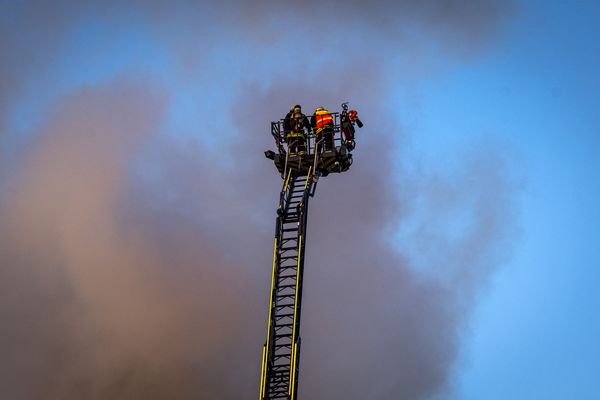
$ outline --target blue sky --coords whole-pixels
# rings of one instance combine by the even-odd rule
[[[515,227],[506,260],[475,293],[476,303],[461,333],[460,351],[451,373],[452,397],[459,399],[586,399],[600,397],[598,374],[600,319],[597,311],[600,301],[595,285],[600,281],[600,209],[598,205],[600,160],[600,75],[599,7],[596,2],[522,1],[482,48],[465,55],[445,48],[437,32],[429,36],[427,23],[406,30],[404,38],[424,42],[410,46],[388,44],[380,31],[366,30],[358,18],[347,25],[356,29],[345,42],[333,30],[322,33],[327,47],[308,60],[303,56],[315,50],[313,43],[299,43],[295,49],[301,56],[296,60],[286,38],[269,37],[269,28],[286,24],[275,18],[260,20],[261,29],[256,29],[256,37],[244,38],[244,29],[219,30],[217,25],[187,26],[186,7],[177,8],[154,27],[152,18],[139,20],[134,8],[118,7],[108,14],[84,12],[51,42],[53,46],[31,54],[39,65],[29,65],[26,58],[15,65],[28,67],[16,75],[20,81],[5,112],[8,123],[0,143],[8,160],[27,144],[31,133],[51,112],[57,99],[82,87],[106,84],[120,76],[143,78],[160,89],[169,100],[164,130],[197,139],[214,150],[220,146],[212,132],[225,131],[222,135],[236,140],[232,107],[246,83],[255,85],[258,93],[265,93],[288,74],[305,74],[300,83],[321,77],[324,69],[344,64],[330,52],[340,44],[357,41],[359,49],[379,41],[398,52],[378,65],[379,49],[364,55],[373,59],[364,64],[385,76],[385,104],[391,118],[398,118],[410,139],[394,143],[399,154],[406,154],[428,172],[451,170],[461,163],[461,154],[481,148],[500,148],[509,161],[510,173],[519,186]],[[23,37],[14,39],[15,49],[44,39],[28,36],[27,29],[6,17],[0,21],[7,30],[24,30]],[[291,105],[284,104],[264,114],[265,146],[270,145],[267,126]],[[353,98],[354,104],[362,105],[369,99]],[[284,21],[298,22],[295,16],[286,15]],[[359,60],[362,55],[349,52],[348,57]],[[410,65],[412,55],[417,58],[416,65]],[[368,130],[369,114],[363,116]]]
[[[600,8],[592,3],[531,2],[522,6],[520,13],[511,23],[499,45],[480,61],[457,68],[438,82],[428,84],[423,97],[424,109],[428,116],[442,116],[443,126],[436,124],[437,117],[423,121],[424,151],[438,154],[457,144],[456,135],[444,137],[440,132],[449,131],[465,135],[486,130],[492,135],[508,138],[523,163],[526,184],[521,207],[521,228],[511,261],[494,276],[488,294],[482,296],[471,327],[471,335],[464,353],[464,361],[456,371],[461,398],[475,399],[526,398],[595,398],[599,392],[596,375],[599,348],[596,342],[600,327],[597,311],[599,300],[594,287],[599,277],[598,195],[600,187],[596,175],[599,170],[600,126],[596,110],[600,95],[600,80],[594,72],[599,63],[596,19]]]

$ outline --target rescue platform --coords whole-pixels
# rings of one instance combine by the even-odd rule
[[[280,154],[271,152],[267,157],[273,156],[273,160],[279,172],[284,176],[286,169],[293,169],[297,171],[298,176],[304,176],[308,174],[312,166],[312,171],[318,171],[321,176],[326,176],[330,173],[339,173],[347,171],[352,163],[352,155],[347,149],[345,145],[341,145],[334,150],[324,151],[316,158],[316,168],[314,168],[315,162],[315,156],[311,154]]]
[[[351,151],[354,147],[354,125],[347,120],[346,115],[347,108],[345,107],[341,114],[337,112],[330,114],[333,118],[333,124],[331,132],[333,139],[328,144],[322,134],[319,138],[314,131],[304,133],[305,146],[302,151],[293,151],[292,139],[285,137],[283,119],[271,123],[271,133],[275,140],[277,152],[269,150],[265,152],[265,156],[274,161],[275,166],[282,176],[286,176],[288,170],[292,169],[296,171],[297,176],[307,176],[311,170],[321,176],[326,176],[331,173],[340,173],[348,171],[353,161]]]

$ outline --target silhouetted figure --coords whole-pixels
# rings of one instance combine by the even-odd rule
[[[306,153],[306,136],[305,127],[309,134],[311,131],[311,126],[307,117],[302,113],[300,105],[295,105],[285,117],[284,122],[284,137],[288,146],[288,150],[290,154],[297,154],[301,155]]]

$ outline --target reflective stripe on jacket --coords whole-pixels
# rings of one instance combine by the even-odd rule
[[[333,125],[333,118],[331,114],[328,110],[322,109],[324,110],[319,110],[315,112],[315,126],[317,130],[317,132],[321,131],[324,127],[328,125],[331,126]]]

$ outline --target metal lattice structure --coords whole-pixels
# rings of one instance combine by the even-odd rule
[[[262,365],[260,381],[260,400],[282,399],[289,400],[297,399],[300,352],[300,323],[308,210],[309,199],[314,196],[319,177],[334,172],[340,173],[348,170],[353,161],[350,151],[354,146],[354,126],[347,118],[347,107],[344,103],[342,113],[332,113],[334,122],[333,129],[335,136],[333,149],[324,149],[315,134],[306,134],[307,145],[304,154],[292,154],[282,145],[286,142],[283,133],[283,120],[271,123],[271,131],[280,154],[269,151],[264,154],[273,160],[283,179],[277,212],[273,254],[271,285],[269,305],[267,335],[262,354]]]

